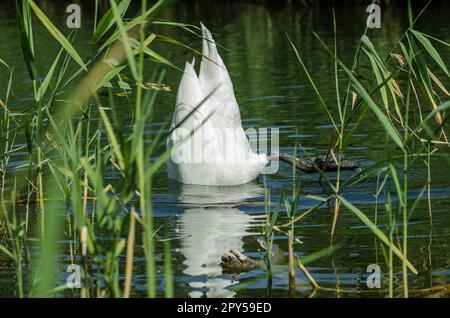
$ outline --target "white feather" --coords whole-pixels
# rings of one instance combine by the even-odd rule
[[[255,179],[261,172],[268,160],[266,155],[258,155],[252,151],[242,126],[239,108],[235,97],[232,83],[227,70],[219,54],[214,40],[209,30],[201,23],[203,37],[202,50],[202,59],[198,78],[194,68],[195,60],[191,63],[187,63],[178,90],[175,111],[172,122],[172,128],[179,127],[168,138],[167,147],[180,146],[172,151],[172,157],[168,163],[169,178],[175,179],[183,183],[201,185],[228,186],[246,183]],[[202,160],[195,160],[200,156]]]

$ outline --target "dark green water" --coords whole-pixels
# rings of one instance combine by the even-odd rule
[[[332,127],[299,66],[284,33],[289,33],[328,103],[335,104],[334,68],[331,61],[311,34],[313,29],[331,46],[333,40],[331,7],[294,8],[289,6],[269,7],[260,4],[227,2],[215,3],[188,2],[177,5],[165,14],[164,18],[196,24],[202,21],[213,33],[217,42],[229,50],[220,52],[232,78],[245,127],[276,127],[280,129],[281,152],[292,152],[297,141],[301,146],[301,156],[326,154]],[[249,256],[258,259],[263,255],[259,243],[261,218],[264,214],[263,177],[251,184],[226,189],[185,186],[167,180],[166,171],[162,169],[155,178],[153,199],[156,226],[172,237],[180,238],[172,241],[172,254],[176,296],[206,297],[233,296],[239,297],[288,296],[287,270],[274,275],[270,288],[262,270],[255,270],[233,278],[223,273],[219,265],[221,254],[232,248],[239,249]],[[409,226],[409,258],[419,271],[418,275],[410,274],[409,282],[412,295],[427,295],[419,290],[450,283],[450,183],[449,168],[442,158],[436,157],[431,164],[432,188],[430,193],[433,223],[430,222],[428,203],[425,196],[413,214]],[[377,293],[368,293],[366,268],[370,264],[379,264],[382,271],[382,290],[387,288],[387,268],[380,244],[359,220],[342,208],[333,242],[342,246],[330,256],[322,258],[306,266],[321,287],[344,289],[349,292],[319,291],[314,296],[335,297],[361,297],[385,295]],[[32,104],[32,87],[22,61],[12,5],[4,1],[0,5],[0,58],[14,67],[13,88],[10,104],[17,109],[23,109]],[[302,243],[295,243],[295,252],[302,257],[330,246],[333,206],[319,209],[305,217],[296,227],[296,236]],[[366,166],[384,157],[393,150],[386,147],[384,130],[370,114],[350,143],[346,155]],[[352,61],[357,40],[364,30],[365,4],[336,7],[338,54],[347,65]],[[382,28],[368,33],[380,52],[387,52],[407,28],[406,10],[393,4],[382,8]],[[376,176],[355,187],[343,189],[343,195],[373,220],[376,210],[381,229],[385,231],[384,195],[375,200]],[[180,71],[167,69],[164,82],[173,90],[159,95],[154,121],[146,126],[149,139],[157,132],[162,123],[171,118]],[[450,40],[448,21],[449,4],[438,2],[430,6],[419,22],[417,29],[446,41]],[[58,45],[36,21],[35,26],[35,42],[39,74],[45,74],[57,53]],[[278,174],[265,177],[272,201],[276,202],[282,190],[291,191],[292,168],[282,164]],[[14,294],[14,268],[5,255],[0,253],[0,297]],[[89,58],[92,17],[92,10],[85,4],[82,29],[77,34],[75,44]],[[155,50],[180,66],[192,58],[192,51],[162,43],[156,45]],[[133,279],[133,294],[137,296],[146,294],[145,257],[138,250]],[[427,167],[419,161],[410,170],[410,197],[415,198],[427,181]],[[301,175],[302,194],[327,195],[333,191],[327,185],[318,181],[318,175]],[[189,33],[176,28],[158,27],[157,31],[200,49],[201,40]],[[47,2],[44,10],[64,31],[65,7]],[[312,290],[305,276],[297,270],[297,296],[309,296]],[[158,289],[162,296],[164,291],[163,278],[162,243],[157,246]],[[61,243],[61,264],[70,264],[69,241]],[[402,289],[401,263],[396,259],[394,284],[396,289]],[[0,98],[4,99],[7,83],[7,72],[0,68]],[[124,123],[129,122],[131,106],[124,100],[122,104]],[[303,211],[316,203],[302,196],[299,206]],[[286,237],[278,234],[273,241],[286,251]],[[24,153],[18,152],[11,166],[22,163]],[[444,60],[449,61],[449,48],[440,47]],[[59,278],[62,285],[67,277],[62,267]],[[155,65],[148,65],[149,77]],[[114,176],[105,176],[105,180],[111,180]],[[280,219],[288,220],[283,212]],[[332,181],[335,174],[328,174]],[[351,173],[343,173],[346,179]]]

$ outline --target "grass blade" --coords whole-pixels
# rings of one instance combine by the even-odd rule
[[[85,64],[82,59],[74,48],[64,35],[63,35],[32,0],[28,0],[28,2],[35,14],[50,33],[62,46],[75,61],[87,72],[87,69]]]
[[[340,195],[337,195],[338,199],[343,203],[346,208],[361,220],[380,240],[388,246],[391,246],[388,238],[369,218],[360,210]],[[392,245],[392,249],[395,254],[406,263],[407,267],[415,274],[419,273],[414,266],[405,258],[400,250],[394,245]]]

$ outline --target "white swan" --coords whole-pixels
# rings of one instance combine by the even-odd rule
[[[186,62],[185,70],[180,82],[176,100],[176,106],[172,122],[171,129],[177,128],[170,135],[167,141],[167,148],[173,147],[172,155],[168,163],[168,170],[169,178],[174,179],[186,184],[222,186],[229,186],[247,183],[257,178],[268,162],[268,157],[264,154],[258,154],[252,151],[242,126],[239,108],[235,97],[232,83],[227,70],[221,58],[218,53],[216,45],[209,31],[201,23],[203,38],[202,59],[198,78],[194,70],[195,58],[192,63]]]

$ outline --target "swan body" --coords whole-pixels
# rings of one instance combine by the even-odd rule
[[[220,186],[229,186],[247,183],[257,178],[268,162],[268,156],[253,152],[242,126],[239,108],[234,93],[232,82],[223,61],[218,53],[216,45],[208,29],[202,24],[203,43],[199,77],[194,70],[195,58],[191,63],[187,62],[179,86],[176,99],[176,105],[171,126],[171,133],[167,141],[167,147],[172,149],[172,154],[168,162],[168,174],[170,178],[186,184]]]

